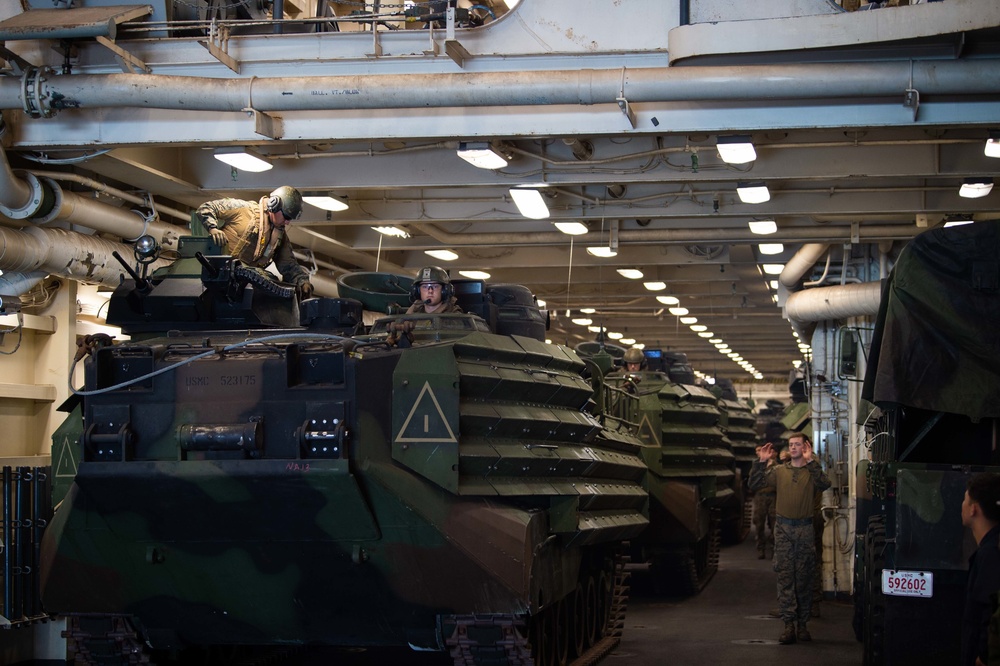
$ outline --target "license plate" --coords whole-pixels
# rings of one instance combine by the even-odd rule
[[[929,572],[882,570],[882,592],[887,595],[921,597],[933,597],[933,574]]]

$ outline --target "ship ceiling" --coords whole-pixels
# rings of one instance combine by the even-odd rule
[[[950,218],[997,218],[999,192],[977,200],[957,196],[963,179],[998,176],[1000,161],[982,153],[989,131],[1000,128],[1000,41],[988,15],[965,32],[896,29],[889,41],[784,52],[765,45],[722,48],[710,25],[677,26],[672,3],[634,1],[628,21],[619,15],[630,3],[590,0],[593,11],[558,13],[543,21],[544,5],[566,8],[573,3],[523,3],[485,27],[456,31],[467,59],[457,58],[444,29],[231,35],[224,45],[240,73],[200,44],[204,34],[169,37],[119,24],[111,44],[92,37],[26,41],[5,33],[9,67],[0,78],[0,101],[7,123],[5,146],[12,166],[30,171],[78,173],[120,189],[152,194],[155,201],[182,214],[161,218],[173,224],[203,201],[226,196],[256,199],[280,184],[342,197],[350,208],[333,214],[308,206],[291,232],[301,260],[331,277],[353,269],[413,273],[421,266],[440,263],[455,276],[461,270],[487,270],[491,281],[525,283],[553,314],[551,340],[574,345],[595,335],[570,320],[589,307],[592,322],[652,347],[686,352],[696,370],[742,381],[747,373],[656,300],[656,295],[675,295],[690,314],[771,380],[784,378],[800,352],[763,265],[785,263],[806,243],[829,244],[828,252],[804,277],[828,285],[876,281],[909,238]],[[492,141],[510,157],[506,168],[477,169],[455,154],[461,141]],[[274,165],[264,174],[234,170],[212,157],[216,147],[252,146]],[[758,157],[747,165],[726,164],[717,153],[717,138],[735,133],[750,136]],[[548,219],[526,219],[512,202],[510,187],[541,183]],[[25,107],[22,92],[34,86],[55,92],[64,106],[44,113]],[[748,181],[767,184],[771,200],[760,204],[742,203],[735,187]],[[748,222],[775,219],[777,232],[767,237],[751,234]],[[588,233],[571,237],[556,230],[555,222],[583,222]],[[586,248],[618,246],[615,258],[595,258]],[[451,249],[459,258],[441,263],[424,252]],[[383,237],[374,226],[396,226],[409,237]],[[762,254],[760,243],[782,243],[777,255]],[[683,59],[667,50],[667,33],[683,51]],[[645,276],[634,281],[617,273],[635,267]],[[663,292],[643,287],[651,280],[667,283]],[[995,14],[994,2],[970,2]],[[82,183],[65,183],[66,189],[89,191]]]

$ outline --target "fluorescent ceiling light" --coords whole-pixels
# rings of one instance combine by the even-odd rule
[[[482,280],[487,280],[491,277],[490,273],[482,271],[470,270],[465,270],[463,271],[459,271],[459,274],[464,277],[471,279]]]
[[[707,326],[700,324],[694,324],[690,326],[691,330],[698,333],[702,332],[707,331]]]
[[[632,345],[636,342],[635,339],[629,338],[620,338],[619,343],[626,345]]]
[[[966,198],[979,198],[987,196],[993,188],[993,178],[965,178],[959,192],[960,196]]]
[[[614,340],[619,340],[623,338],[623,334],[618,332],[608,332],[607,335],[608,338]]]
[[[672,296],[656,296],[656,300],[660,303],[666,305],[679,305],[679,298]]]
[[[709,339],[709,342],[713,344],[721,343],[724,341],[720,338],[715,338],[713,339]]]
[[[348,209],[348,204],[340,198],[327,195],[303,195],[303,201],[308,204],[321,209],[334,212],[344,211]]]
[[[961,226],[971,224],[975,221],[969,219],[967,220],[953,220],[945,223],[944,226],[946,228],[957,226]]]
[[[557,229],[563,233],[569,235],[582,235],[588,233],[588,228],[583,224],[579,222],[555,222],[554,224]]]
[[[630,279],[642,279],[644,276],[641,270],[633,268],[621,268],[616,271],[624,277]]]
[[[727,346],[725,346],[718,349],[719,352],[725,355],[727,355],[732,352],[732,349]]]
[[[728,357],[733,359],[735,360],[738,355],[739,357],[738,353],[734,352],[731,352],[727,354]]]
[[[235,146],[233,147],[222,147],[215,149],[214,156],[217,160],[221,161],[237,169],[250,172],[263,172],[273,168],[273,164],[253,149]]]
[[[491,146],[489,142],[461,142],[457,151],[458,156],[478,168],[494,170],[506,167],[509,161],[498,151]]]
[[[539,309],[545,309],[547,304],[546,301],[540,299],[538,300],[537,301],[537,305]]]
[[[754,374],[753,377],[758,380],[762,380],[764,377],[762,373],[757,372],[757,373]]]
[[[774,255],[782,253],[784,250],[783,244],[779,243],[764,243],[758,245],[759,253],[766,255]]]
[[[768,283],[771,289],[777,290],[779,286],[778,281],[779,280],[770,280]]]
[[[570,321],[575,324],[582,326],[589,326],[593,323],[592,319],[588,318],[575,318]]]
[[[792,361],[792,364],[794,368],[799,368],[801,365],[802,361],[797,359]]]
[[[755,182],[753,183],[739,183],[737,186],[737,194],[743,203],[756,204],[766,202],[770,200],[770,196],[767,186],[762,182]]]
[[[661,281],[653,281],[649,282],[643,282],[645,288],[650,291],[660,291],[666,288],[666,283]]]
[[[744,164],[755,160],[757,156],[749,135],[733,135],[731,136],[719,136],[717,139],[717,149],[722,160],[727,163],[736,164]]]
[[[593,314],[597,311],[596,310],[595,308],[591,308],[587,307],[589,308],[582,308],[581,307],[580,312],[584,314]]]
[[[529,188],[511,188],[509,191],[514,202],[521,214],[525,217],[532,219],[543,219],[548,218],[550,214],[541,194],[537,189]]]
[[[707,331],[700,331],[699,333],[698,331],[698,336],[704,338],[711,338],[714,334],[713,332]]]
[[[588,326],[588,331],[595,333],[599,333],[603,330],[601,326]]]
[[[993,130],[989,132],[989,137],[985,146],[984,153],[986,157],[1000,158],[1000,130]]]
[[[587,253],[597,257],[606,258],[611,258],[617,256],[617,252],[609,247],[603,246],[598,246],[594,247],[587,247]]]
[[[691,316],[684,316],[680,318],[680,323],[685,325],[696,324],[699,320],[695,317]]]
[[[643,343],[637,343],[632,346],[637,349],[642,350],[645,348],[645,344]]]
[[[765,274],[772,275],[780,275],[784,268],[784,264],[763,264],[762,268]]]
[[[458,256],[455,252],[448,250],[426,250],[425,253],[432,257],[445,261],[452,261],[458,258]]]
[[[377,227],[370,227],[381,234],[391,236],[403,238],[407,238],[410,236],[408,232],[398,228],[390,226],[375,226]]]
[[[776,222],[773,220],[757,220],[753,221],[749,221],[748,226],[752,233],[759,235],[766,235],[775,233],[777,230]]]
[[[668,309],[669,313],[676,316],[683,316],[689,314],[689,309],[682,307],[672,307]]]
[[[708,376],[705,381],[710,385],[714,385],[716,383],[716,379],[712,376]]]
[[[724,343],[720,342],[721,343],[713,343],[716,348],[720,349],[728,347],[728,345]]]

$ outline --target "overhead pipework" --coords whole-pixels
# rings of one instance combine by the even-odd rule
[[[5,151],[0,147],[0,213],[14,220],[24,220],[37,225],[45,225],[58,220],[70,224],[80,225],[101,232],[113,234],[127,240],[133,240],[145,235],[152,235],[164,249],[176,249],[178,237],[186,232],[184,228],[167,224],[133,210],[128,210],[114,206],[65,190],[52,178],[36,175],[29,171],[14,172],[10,165]]]
[[[671,67],[542,70],[534,71],[251,78],[217,78],[147,74],[55,74],[39,68],[27,68],[21,78],[0,78],[0,109],[22,110],[32,118],[46,117],[64,109],[90,109],[118,107],[235,112],[246,111],[248,98],[257,112],[415,108],[618,104],[618,99],[627,98],[630,104],[664,102],[793,100],[878,98],[897,95],[901,89],[919,89],[923,95],[979,96],[1000,93],[1000,70],[993,61],[916,61],[902,62],[844,63],[833,69],[825,65],[808,64],[701,67]],[[315,90],[337,91],[341,94],[315,95]]]
[[[114,288],[119,285],[123,269],[113,255],[116,251],[122,256],[132,256],[133,247],[120,243],[116,243],[97,237],[57,228],[28,227],[22,230],[0,227],[0,270],[21,273],[41,271],[55,275]],[[169,265],[170,260],[158,259],[149,265],[150,272]]]

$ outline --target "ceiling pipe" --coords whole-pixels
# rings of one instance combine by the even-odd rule
[[[0,270],[26,273],[39,271],[89,283],[94,283],[113,288],[117,287],[124,270],[120,263],[113,257],[112,252],[116,251],[127,260],[133,256],[133,248],[128,245],[112,242],[96,236],[90,236],[58,228],[29,227],[22,230],[0,227]],[[150,272],[170,264],[168,260],[158,259],[149,265]]]
[[[842,285],[800,291],[789,295],[784,308],[786,317],[791,320],[799,322],[815,322],[827,320],[843,319],[860,316],[875,316],[878,312],[882,289],[881,281]]]
[[[817,262],[829,248],[829,244],[815,243],[810,243],[802,246],[785,265],[777,280],[788,289],[795,289],[802,278]],[[850,228],[846,228],[849,233]]]
[[[251,98],[255,109],[264,112],[307,110],[363,109],[615,104],[623,97],[630,102],[715,101],[897,97],[906,89],[918,89],[922,95],[988,95],[1000,93],[1000,68],[993,59],[920,60],[892,62],[824,64],[794,64],[742,66],[579,69],[531,71],[256,78],[211,78],[146,74],[66,75],[28,67],[21,78],[0,78],[0,108],[22,110],[35,118],[65,109],[119,107],[242,112]],[[316,89],[350,93],[315,95]]]
[[[38,225],[44,225],[57,220],[90,228],[100,232],[109,233],[127,239],[135,239],[146,234],[152,235],[164,249],[176,249],[178,239],[186,230],[154,220],[147,220],[139,213],[103,203],[65,190],[54,179],[37,176],[30,172],[12,170],[4,150],[0,147],[0,212],[14,220],[26,220]]]
[[[96,192],[100,192],[140,206],[150,206],[150,201],[144,197],[129,193],[100,182],[91,178],[77,174],[52,171],[44,171],[35,170],[31,171],[35,176],[48,178],[60,181],[76,182]],[[183,211],[160,204],[155,204],[155,213],[168,215],[183,222],[185,225],[190,223],[192,213]]]
[[[745,244],[761,242],[762,237],[747,230],[702,228],[704,229],[655,229],[621,230],[617,233],[619,242],[675,244],[693,244],[716,243]],[[532,233],[455,233],[449,232],[432,223],[411,222],[430,236],[443,244],[460,246],[477,245],[491,246],[502,245],[535,245],[539,244],[562,245],[567,243],[567,236],[559,231]],[[782,230],[767,237],[767,241],[798,242],[812,240],[821,240],[838,242],[851,239],[852,229],[848,226],[836,227],[806,227]],[[866,242],[887,239],[910,239],[920,231],[914,224],[901,225],[882,225],[860,226],[858,230],[859,237]],[[604,242],[599,232],[589,232],[585,235],[576,236],[576,242],[591,244]]]
[[[29,291],[40,283],[49,274],[45,271],[34,271],[29,273],[24,273],[6,272],[0,275],[0,294],[7,296],[20,296]]]

